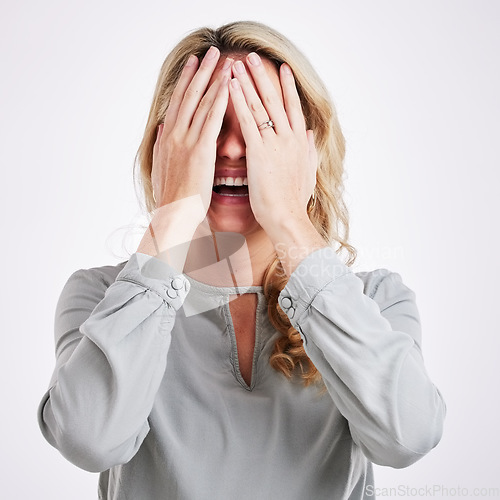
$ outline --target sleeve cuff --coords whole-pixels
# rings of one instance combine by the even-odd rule
[[[190,289],[190,284],[187,278],[183,274],[179,274],[174,268],[164,261],[152,256],[137,252],[132,255],[127,263],[117,277],[115,281],[126,281],[134,283],[155,292],[164,300],[176,309],[180,307]]]
[[[313,252],[303,259],[292,273],[286,285],[280,293],[278,302],[283,311],[286,313],[292,324],[299,332],[298,323],[318,293],[333,281],[352,272],[340,259],[332,247],[324,247]]]

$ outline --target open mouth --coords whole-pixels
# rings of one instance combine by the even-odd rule
[[[218,194],[222,196],[235,197],[248,197],[249,194],[248,189],[248,181],[246,177],[216,177],[214,180],[213,191]]]

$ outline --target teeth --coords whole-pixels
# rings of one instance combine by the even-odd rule
[[[214,186],[222,185],[233,186],[247,186],[248,182],[247,177],[235,177],[237,178],[229,177],[216,177],[214,181]]]

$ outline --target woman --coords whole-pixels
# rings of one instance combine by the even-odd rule
[[[367,499],[373,486],[372,463],[406,468],[439,443],[445,411],[444,401],[426,373],[420,349],[421,336],[415,298],[397,274],[384,270],[354,274],[350,269],[355,253],[349,244],[347,214],[342,199],[344,140],[325,88],[305,58],[284,36],[259,23],[242,22],[193,32],[176,46],[163,63],[138,160],[151,223],[136,251],[126,263],[74,272],[64,287],[56,310],[57,363],[50,386],[40,406],[39,417],[42,433],[68,460],[87,470],[100,472],[100,499],[265,499],[269,498]],[[348,251],[347,266],[338,255],[341,250]]]

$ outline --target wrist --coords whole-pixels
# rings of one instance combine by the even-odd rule
[[[138,247],[137,252],[157,257],[168,262],[174,268],[182,272],[189,247],[197,228],[206,216],[200,196],[193,196],[161,206],[154,211],[151,221]]]
[[[303,217],[282,217],[278,222],[274,224],[271,230],[266,231],[274,246],[278,258],[287,276],[291,275],[301,261],[314,251],[329,246],[327,242],[323,239],[307,216]]]

